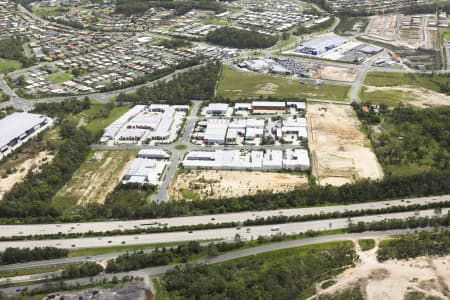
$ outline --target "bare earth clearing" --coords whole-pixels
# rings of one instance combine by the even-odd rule
[[[385,92],[392,91],[396,91],[405,93],[405,97],[402,97],[401,102],[405,102],[410,104],[421,108],[425,108],[429,107],[436,106],[450,105],[450,96],[427,89],[423,88],[419,88],[407,86],[401,87],[385,87],[365,86],[366,92],[385,91]]]
[[[191,170],[178,174],[171,186],[169,192],[169,196],[174,199],[180,199],[182,196],[182,190],[188,190],[193,193],[199,194],[202,198],[207,197],[214,198],[240,196],[244,195],[255,194],[260,190],[268,190],[276,193],[291,190],[300,185],[305,184],[309,181],[306,176],[300,175],[271,172],[230,171],[204,170]]]
[[[361,261],[354,268],[348,269],[338,276],[334,285],[323,290],[319,290],[318,294],[333,294],[350,287],[359,286],[365,300],[395,300],[404,299],[407,293],[415,291],[420,292],[428,296],[433,296],[439,299],[449,299],[450,273],[450,255],[442,257],[423,257],[407,260],[389,260],[382,263],[378,262],[376,255],[378,248],[378,240],[375,248],[364,252],[360,249],[356,240],[355,243],[356,249]]]
[[[333,80],[349,82],[353,82],[355,80],[358,73],[355,69],[338,67],[332,66],[321,66],[320,73],[316,71],[313,77],[322,79]]]
[[[47,162],[51,162],[55,155],[50,155],[48,151],[44,151],[39,153],[34,157],[26,160],[20,164],[16,167],[17,171],[11,174],[4,178],[0,178],[0,199],[4,197],[2,196],[7,192],[13,187],[15,183],[22,181],[30,170],[33,172],[37,172],[41,166]]]
[[[77,199],[77,204],[85,204],[91,202],[103,203],[107,194],[112,191],[122,178],[134,158],[134,152],[124,151],[97,151],[85,162],[81,166],[75,173],[69,182],[56,194],[55,199],[67,197]]]
[[[307,109],[308,130],[309,140],[308,144],[311,152],[313,168],[313,175],[318,179],[320,184],[341,185],[360,178],[367,178],[378,179],[383,177],[383,172],[374,154],[368,145],[369,141],[364,136],[357,128],[360,124],[351,106],[347,106],[331,104],[308,104]]]

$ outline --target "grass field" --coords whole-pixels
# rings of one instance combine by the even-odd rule
[[[7,98],[5,94],[0,90],[0,103],[8,100],[7,99]]]
[[[72,79],[73,77],[73,75],[69,73],[65,72],[57,72],[59,73],[54,73],[46,76],[45,79],[51,82],[56,84],[65,82]]]
[[[434,76],[428,75],[401,73],[375,72],[370,72],[367,76],[364,83],[366,85],[379,87],[390,86],[407,86],[420,87],[434,91],[440,92],[440,83],[450,83],[450,76],[432,75]]]
[[[365,87],[363,87],[360,94],[360,98],[364,103],[368,102],[372,104],[381,105],[383,104],[388,106],[395,107],[399,105],[400,103],[404,102],[415,101],[419,99],[412,93],[404,91],[394,90],[383,90],[367,92]]]
[[[16,60],[6,59],[0,58],[0,73],[8,73],[21,68],[22,67],[22,63]]]
[[[374,248],[375,246],[375,240],[371,239],[359,239],[358,242],[359,246],[360,246],[362,251],[366,251]]]
[[[71,264],[63,265],[55,265],[43,267],[38,267],[27,269],[20,269],[12,270],[0,271],[0,277],[11,277],[28,275],[44,273],[58,271]]]
[[[349,86],[345,86],[324,84],[318,86],[311,83],[301,84],[300,80],[291,79],[284,77],[264,75],[260,74],[245,72],[240,72],[235,70],[225,65],[217,89],[217,96],[233,100],[237,100],[243,98],[274,97],[272,98],[296,98],[300,99],[311,98],[330,100],[348,101],[347,95],[349,90]]]
[[[99,203],[103,203],[107,194],[111,192],[120,181],[124,173],[136,154],[136,151],[97,151],[86,159],[73,175],[71,179],[59,190],[52,200],[54,206],[63,211],[68,211],[77,205],[95,202]]]
[[[106,109],[104,104],[93,104],[89,110],[84,113],[84,114],[89,120],[86,125],[87,129],[91,131],[95,134],[99,133],[106,127],[125,113],[131,108],[127,106],[114,107],[109,113],[108,118],[94,118],[96,114],[98,114],[102,109]]]
[[[175,242],[173,243],[147,244],[139,245],[115,246],[104,247],[96,248],[88,248],[72,250],[69,251],[69,257],[87,256],[91,256],[107,254],[112,253],[125,252],[130,251],[128,252],[143,250],[148,249],[161,248],[166,247],[166,248],[179,245],[186,244],[186,243]]]

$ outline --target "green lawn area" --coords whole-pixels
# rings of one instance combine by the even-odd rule
[[[359,246],[360,246],[362,251],[366,251],[374,248],[375,246],[375,240],[373,239],[359,239],[358,242]]]
[[[444,32],[442,32],[442,36],[443,40],[450,41],[450,30]]]
[[[7,98],[5,94],[0,90],[0,103],[8,100],[7,99]]]
[[[73,77],[73,75],[67,72],[57,72],[59,73],[54,73],[46,76],[45,79],[51,82],[56,84],[65,82],[72,79]]]
[[[12,270],[0,271],[0,277],[11,277],[27,275],[38,274],[42,273],[53,272],[58,270],[62,270],[62,269],[71,264],[65,264],[61,265],[57,265],[42,267],[38,267],[27,269],[20,269]]]
[[[379,90],[375,91],[367,92],[364,86],[361,91],[360,96],[361,100],[365,103],[369,103],[379,105],[383,104],[387,106],[395,107],[402,103],[419,100],[412,92],[408,92],[399,90]]]
[[[54,7],[33,7],[32,12],[39,17],[43,18],[55,16],[59,15],[60,12],[68,11],[68,9],[66,8],[62,8],[61,6],[58,6]]]
[[[251,98],[267,97],[280,98],[295,98],[300,99],[311,98],[315,98],[327,100],[331,100],[348,101],[347,95],[350,87],[346,86],[324,84],[317,86],[310,83],[301,84],[300,80],[295,80],[284,77],[259,74],[247,72],[239,72],[225,65],[217,89],[217,96],[232,100]]]
[[[420,87],[438,92],[440,92],[440,83],[450,83],[450,76],[417,74],[405,73],[379,72],[369,72],[366,78],[364,83],[365,85],[381,87],[386,86],[398,86],[407,85],[416,87]]]
[[[0,73],[8,73],[18,69],[22,68],[22,63],[16,60],[15,60],[0,58]]]
[[[95,133],[101,132],[102,130],[129,110],[130,108],[129,106],[125,106],[115,107],[111,110],[107,118],[98,118],[92,119],[101,109],[105,109],[105,104],[92,104],[90,109],[84,113],[86,117],[90,120],[86,125],[87,129]]]
[[[113,246],[94,248],[88,248],[72,250],[69,251],[69,257],[88,256],[102,255],[104,254],[130,251],[128,252],[143,250],[148,249],[159,248],[176,246],[181,245],[187,243],[174,242],[172,243],[146,244],[140,245]],[[105,236],[104,239],[108,239]]]

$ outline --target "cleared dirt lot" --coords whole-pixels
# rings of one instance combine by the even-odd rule
[[[169,192],[169,196],[173,199],[189,198],[193,197],[210,198],[229,197],[255,194],[260,190],[269,190],[274,192],[281,192],[291,190],[300,185],[308,183],[307,176],[301,175],[271,172],[230,171],[206,170],[190,170],[181,172],[172,183]]]
[[[77,204],[85,204],[91,202],[103,203],[107,194],[112,191],[121,179],[134,158],[136,153],[132,151],[97,151],[89,158],[88,158],[74,174],[70,181],[56,194],[54,200],[58,202],[62,202],[68,200]]]
[[[2,196],[11,189],[15,183],[21,182],[29,171],[37,172],[41,166],[47,162],[51,162],[54,156],[50,154],[46,150],[38,153],[35,157],[28,159],[15,166],[16,171],[8,175],[8,174],[1,172],[2,176],[0,179],[0,199],[4,197]]]
[[[353,268],[346,270],[336,278],[336,283],[330,287],[320,292],[320,294],[334,294],[346,288],[354,286],[359,286],[364,298],[370,300],[390,300],[405,299],[405,295],[409,292],[415,291],[422,293],[427,296],[433,296],[437,299],[448,299],[449,294],[448,290],[450,285],[450,256],[438,257],[420,257],[415,259],[405,260],[391,260],[381,263],[377,261],[376,254],[378,246],[371,250],[363,252],[358,247],[355,242],[358,254],[360,258],[360,262]]]
[[[320,71],[320,72],[316,71],[313,75],[313,77],[318,78],[329,80],[334,80],[348,82],[353,82],[356,78],[357,74],[357,70],[349,68],[345,68],[332,66],[321,66]]]
[[[398,95],[398,102],[401,103],[401,102],[410,104],[419,107],[424,108],[428,107],[437,106],[450,105],[450,97],[445,94],[436,92],[428,89],[409,86],[401,87],[385,87],[365,86],[365,92],[368,93],[379,91],[387,92],[389,91],[396,92],[400,92]],[[370,97],[367,98],[370,100]]]
[[[378,179],[383,177],[383,173],[375,155],[369,147],[369,142],[357,128],[360,124],[351,106],[330,104],[308,104],[307,109],[308,130],[309,138],[308,142],[312,158],[313,167],[312,171],[314,176],[318,179],[320,184],[342,185],[360,178],[367,178]]]

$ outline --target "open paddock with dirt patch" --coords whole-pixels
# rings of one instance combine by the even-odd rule
[[[308,184],[308,179],[306,175],[271,172],[247,171],[202,170],[182,170],[176,177],[172,183],[169,192],[170,199],[189,199],[220,198],[233,197],[245,195],[255,194],[259,191],[268,190],[277,193],[291,190],[300,185]]]
[[[379,179],[383,177],[383,173],[375,155],[370,147],[370,143],[366,137],[360,132],[358,128],[360,124],[352,107],[347,105],[325,104],[308,104],[307,108],[308,134],[309,138],[308,143],[312,159],[312,171],[314,176],[318,179],[320,184],[342,185],[361,178]]]
[[[55,156],[47,151],[42,151],[31,157],[19,162],[12,167],[13,169],[9,171],[4,169],[5,168],[0,168],[0,175],[1,173],[0,182],[0,199],[4,197],[2,196],[11,189],[16,183],[21,182],[30,171],[34,172],[38,172],[41,166],[52,161]]]
[[[348,82],[352,82],[355,80],[358,73],[356,69],[339,67],[331,66],[326,66],[322,65],[320,69],[320,71],[316,71],[313,75],[314,78],[326,79],[327,80],[332,80]]]
[[[124,174],[136,155],[136,151],[96,151],[86,160],[74,174],[69,182],[59,190],[53,199],[53,201],[58,207],[65,208],[71,207],[75,205],[82,205],[91,202],[103,203],[107,194],[112,191],[122,178]]]
[[[418,87],[409,86],[385,87],[365,86],[362,91],[362,96],[365,102],[369,102],[373,104],[384,104],[390,106],[397,106],[400,104],[409,104],[417,107],[424,108],[436,106],[446,106],[450,105],[450,96],[427,89]]]
[[[335,279],[332,285],[318,292],[319,295],[334,295],[346,289],[358,286],[364,299],[375,300],[381,299],[386,300],[411,299],[448,299],[449,295],[450,277],[450,256],[434,257],[422,257],[406,260],[390,260],[383,262],[379,262],[376,257],[378,246],[368,251],[362,251],[356,246],[360,260],[355,267],[346,270]],[[415,294],[418,297],[411,297]]]
[[[233,100],[238,100],[242,98],[247,98],[252,99],[261,97],[288,98],[296,98],[300,99],[309,98],[315,98],[342,101],[348,101],[348,92],[350,88],[348,85],[330,84],[303,83],[297,78],[281,76],[277,76],[248,72],[238,71],[226,65],[223,68],[222,74],[217,87],[217,96]]]

